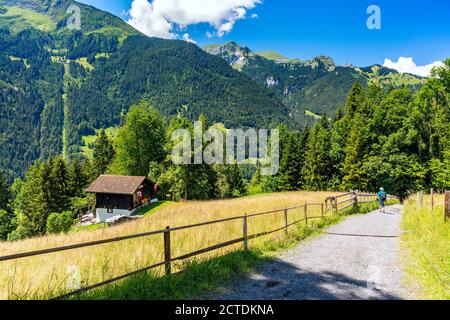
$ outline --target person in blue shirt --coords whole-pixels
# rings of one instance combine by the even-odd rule
[[[385,213],[386,204],[387,198],[387,194],[384,189],[385,188],[381,187],[380,190],[377,195],[381,213]]]

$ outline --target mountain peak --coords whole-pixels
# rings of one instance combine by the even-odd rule
[[[20,31],[30,27],[42,31],[49,32],[57,30],[59,33],[66,25],[66,21],[70,14],[66,12],[67,8],[71,5],[77,5],[81,10],[82,18],[81,31],[86,32],[92,32],[101,30],[111,34],[123,36],[133,34],[140,34],[140,32],[131,27],[128,23],[110,13],[103,11],[88,5],[77,2],[73,0],[0,0],[0,8],[4,9],[0,13],[0,27],[5,26],[14,31]]]
[[[312,59],[305,62],[305,66],[309,66],[313,69],[323,69],[329,72],[331,72],[335,70],[336,69],[336,65],[331,57],[327,56],[320,55]]]
[[[245,66],[249,64],[249,60],[253,60],[255,58],[256,54],[248,48],[241,46],[234,41],[230,41],[223,45],[212,45],[206,46],[202,49],[210,54],[222,57],[225,60],[235,69],[240,70]]]

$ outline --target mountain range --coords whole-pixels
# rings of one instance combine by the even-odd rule
[[[364,84],[377,83],[386,87],[408,85],[417,90],[425,80],[411,75],[403,75],[380,66],[361,68],[350,66],[336,66],[331,58],[321,56],[305,61],[286,58],[273,51],[256,53],[233,42],[201,48],[185,41],[150,38],[140,33],[118,17],[92,7],[69,0],[0,0],[0,169],[5,170],[10,179],[21,176],[34,160],[47,158],[62,154],[67,158],[79,157],[83,143],[83,136],[95,134],[96,129],[113,127],[121,125],[130,106],[144,99],[149,101],[166,117],[180,113],[194,120],[203,112],[212,123],[219,122],[228,127],[269,127],[281,123],[298,128],[322,115],[331,116],[344,101],[351,86],[356,80]],[[70,15],[67,10],[73,4],[81,9],[81,30],[68,29],[66,22]]]
[[[342,66],[337,66],[331,57],[323,56],[318,56],[308,60],[293,59],[287,58],[275,51],[268,51],[257,53],[246,47],[241,46],[234,42],[230,42],[223,45],[209,45],[203,48],[207,52],[220,57],[226,61],[235,69],[245,74],[258,83],[271,89],[283,102],[289,108],[291,116],[296,123],[304,123],[308,116],[324,115],[331,117],[335,112],[338,106],[343,106],[349,91],[354,82],[358,82],[366,86],[373,84],[381,86],[386,89],[407,86],[414,90],[419,90],[426,79],[410,74],[401,74],[395,70],[389,69],[380,65],[375,65],[363,68],[357,67],[349,64]]]

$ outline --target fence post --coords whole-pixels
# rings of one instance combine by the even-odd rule
[[[307,213],[308,205],[309,204],[305,203],[304,210],[306,225],[307,227],[308,225],[308,217]]]
[[[360,191],[356,190],[354,192],[354,207],[357,208],[359,204],[359,198],[358,200],[359,192]]]
[[[285,229],[285,233],[287,237],[288,234],[288,210],[286,207],[284,210]]]
[[[338,198],[336,197],[332,198],[334,199],[334,206],[335,214],[338,214]]]
[[[431,211],[435,210],[434,209],[434,190],[432,187],[430,192],[431,200]]]
[[[171,254],[170,231],[170,227],[168,226],[167,225],[166,230],[164,233],[164,247],[165,267],[165,271],[166,275],[170,275],[171,273]]]
[[[243,242],[244,250],[248,251],[248,227],[247,214],[245,214],[243,218]]]
[[[322,203],[321,206],[321,214],[323,220],[324,217],[324,203]]]
[[[450,191],[446,191],[445,194],[445,202],[444,206],[445,220],[446,222],[450,220]]]
[[[422,191],[420,191],[417,196],[418,206],[421,207],[422,207],[422,199],[423,195]]]

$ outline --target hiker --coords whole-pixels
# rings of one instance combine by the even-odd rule
[[[378,200],[380,207],[380,211],[381,213],[385,213],[386,204],[387,198],[387,194],[384,189],[385,188],[381,187],[379,192],[378,193]]]

